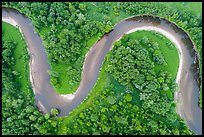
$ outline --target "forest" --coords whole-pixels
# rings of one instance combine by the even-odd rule
[[[39,112],[34,102],[35,96],[32,90],[29,80],[29,57],[26,47],[26,43],[18,30],[8,24],[3,23],[2,28],[2,116],[2,134],[75,134],[114,134],[155,135],[159,134],[166,135],[184,135],[195,134],[186,125],[185,121],[178,116],[175,111],[175,104],[173,100],[173,95],[177,88],[175,81],[178,65],[178,55],[174,45],[168,39],[161,35],[153,32],[149,33],[144,31],[133,33],[125,36],[119,41],[115,43],[113,48],[106,56],[104,61],[97,81],[94,87],[83,103],[75,109],[68,116],[57,118],[59,111],[55,108],[48,114],[44,115]],[[74,93],[78,87],[81,79],[81,73],[85,56],[91,46],[106,33],[113,29],[114,25],[121,20],[130,16],[146,14],[160,16],[174,22],[188,33],[195,44],[199,54],[200,76],[202,75],[202,14],[195,14],[188,9],[171,8],[162,3],[152,2],[102,2],[98,3],[94,2],[2,2],[2,6],[7,7],[15,8],[32,20],[36,32],[38,32],[43,41],[51,68],[49,73],[51,77],[50,83],[52,84],[57,92],[61,94]],[[167,58],[170,56],[174,57],[177,62],[173,69],[167,65],[173,63]],[[202,84],[201,86],[200,103],[200,107],[202,107]],[[172,52],[163,54],[166,49],[171,50]],[[16,64],[22,64],[23,67],[19,68]],[[10,34],[11,29],[16,35]]]
[[[169,89],[171,94],[174,92],[177,87],[174,81],[175,78],[171,78],[171,73],[164,71],[166,69],[160,69],[159,75],[155,72],[155,64],[162,64],[153,58],[156,57],[165,58],[162,54],[154,56],[153,53],[160,48],[153,39],[150,39],[152,34],[146,37],[150,32],[137,32],[126,36],[121,40],[115,43],[114,47],[110,53],[107,56],[105,60],[98,80],[91,92],[97,93],[97,95],[92,96],[83,103],[90,107],[88,107],[79,112],[75,111],[71,114],[66,123],[68,128],[62,129],[57,133],[62,134],[91,134],[98,135],[102,134],[109,135],[107,134],[116,135],[127,135],[131,134],[136,135],[142,135],[146,134],[151,135],[156,135],[160,134],[164,135],[178,135],[193,134],[186,126],[184,121],[178,117],[174,109],[175,105],[172,96],[167,93]],[[153,45],[153,50],[148,50],[142,46],[150,44]],[[133,36],[141,35],[142,33],[146,33],[143,38],[136,38]],[[77,117],[77,120],[72,121],[69,119]],[[166,47],[166,40],[164,37],[165,43],[164,41]],[[77,116],[73,115],[73,113],[79,115]],[[89,105],[91,99],[92,104]],[[134,62],[132,58],[135,58]]]

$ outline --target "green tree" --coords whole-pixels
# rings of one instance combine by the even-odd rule
[[[59,114],[59,110],[56,108],[52,108],[51,111],[51,115],[53,116],[57,116]]]

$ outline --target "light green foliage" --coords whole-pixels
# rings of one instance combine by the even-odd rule
[[[116,102],[115,97],[111,96],[109,96],[107,97],[108,103],[113,104]]]
[[[44,115],[45,119],[49,119],[50,118],[50,114],[45,114],[45,117]]]
[[[128,95],[124,96],[124,99],[128,102],[132,101],[132,96],[130,94],[126,94]]]
[[[59,110],[56,108],[52,108],[51,111],[51,115],[53,116],[57,116],[59,114]]]

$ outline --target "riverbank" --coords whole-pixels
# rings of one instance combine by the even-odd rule
[[[26,97],[26,94],[32,93],[30,86],[29,71],[29,62],[28,51],[25,49],[29,46],[26,45],[26,41],[24,40],[22,35],[19,31],[18,27],[16,27],[16,23],[14,22],[13,21],[11,25],[9,20],[6,21],[8,22],[2,21],[2,29],[3,31],[2,40],[15,42],[15,47],[13,51],[12,55],[15,61],[15,64],[10,68],[16,72],[16,75],[14,75],[14,81],[17,82],[15,83],[20,85],[19,91],[20,90]]]
[[[28,48],[28,46],[26,46],[28,52],[30,57],[29,65],[30,71],[29,69],[30,75],[29,73],[30,79],[30,80],[33,92],[35,93],[33,94],[36,94],[35,85],[35,84],[32,73],[32,68],[31,66],[35,63],[34,61],[33,54],[31,54]],[[19,25],[13,18],[9,17],[2,17],[2,21],[3,21],[10,24],[15,27],[18,28],[18,29],[20,32],[22,36],[25,40],[26,41],[24,34],[21,28],[20,26],[19,28]],[[65,94],[67,95],[59,94],[59,95],[65,99],[71,100],[75,97],[75,93],[71,94]],[[43,110],[46,110],[43,105],[39,103],[42,108],[43,106]],[[27,41],[26,44],[28,45]]]
[[[23,38],[24,38],[25,40],[24,35],[21,29],[18,25],[18,24],[13,18],[9,17],[2,17],[2,21],[3,21],[10,24],[15,27],[18,28],[18,29],[20,32]],[[29,66],[30,70],[28,71],[31,73],[29,73],[31,85],[33,90],[34,94],[36,93],[34,89],[34,82],[32,77],[31,68],[32,67],[30,67],[33,62],[34,64],[34,60],[32,60],[32,56],[29,52],[28,47],[29,46],[26,46],[27,52],[28,52],[30,56]],[[26,43],[27,45],[29,44],[27,43]]]
[[[18,25],[16,21],[15,23],[15,20],[9,17],[3,17],[2,20],[3,21],[8,23],[12,25],[17,28]]]

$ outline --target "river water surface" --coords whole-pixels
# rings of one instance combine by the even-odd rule
[[[177,45],[178,51],[180,59],[179,70],[178,69],[177,81],[179,86],[179,90],[175,94],[175,100],[177,103],[177,113],[183,118],[187,121],[187,126],[197,134],[202,134],[202,112],[198,105],[200,80],[199,77],[199,66],[197,52],[195,51],[195,47],[189,37],[182,29],[178,27],[173,23],[165,19],[162,19],[158,17],[154,17],[146,15],[142,16],[137,16],[128,18],[121,21],[115,25],[113,30],[106,34],[91,47],[86,57],[84,62],[83,69],[81,77],[81,81],[73,99],[69,99],[59,94],[55,91],[53,87],[50,83],[50,77],[48,73],[50,66],[48,63],[48,59],[41,39],[38,34],[34,32],[34,28],[30,20],[22,14],[17,11],[17,10],[9,8],[2,8],[2,19],[9,17],[15,20],[22,32],[28,45],[28,50],[31,58],[30,61],[30,68],[32,80],[32,87],[35,94],[35,102],[39,109],[43,113],[49,113],[52,107],[58,108],[60,112],[59,116],[66,116],[84,100],[93,87],[98,77],[101,65],[107,52],[111,49],[113,43],[123,36],[125,34],[130,32],[131,30],[135,29],[135,31],[140,29],[149,30],[154,30],[160,32]]]

